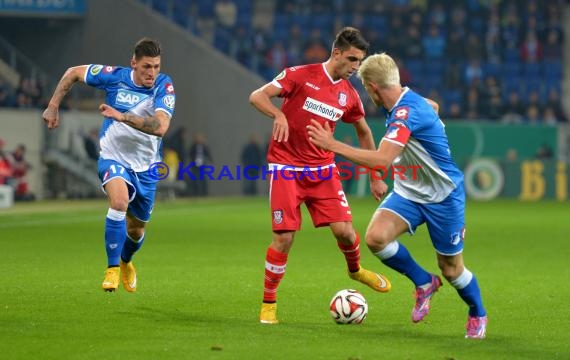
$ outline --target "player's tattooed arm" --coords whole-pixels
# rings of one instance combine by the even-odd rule
[[[86,72],[88,67],[87,65],[83,65],[79,66],[68,68],[60,80],[55,90],[49,103],[49,105],[58,107],[65,96],[69,92],[73,86],[77,81],[83,81]]]
[[[107,104],[101,104],[99,108],[101,114],[105,117],[114,119],[115,121],[122,122],[138,130],[148,134],[163,137],[168,129],[171,117],[162,111],[157,111],[154,116],[142,117],[129,113],[122,113]]]
[[[158,117],[154,116],[143,117],[139,117],[132,114],[122,113],[123,119],[120,121],[125,123],[134,128],[151,135],[157,135],[157,131],[161,128],[162,122]]]
[[[49,129],[55,129],[59,124],[59,107],[63,99],[77,81],[84,81],[85,74],[89,65],[70,67],[64,74],[57,85],[45,111],[43,112],[42,117],[48,126]]]

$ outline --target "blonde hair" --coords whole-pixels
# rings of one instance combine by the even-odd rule
[[[371,82],[375,83],[380,87],[387,87],[400,85],[400,81],[399,70],[394,60],[390,56],[385,53],[381,53],[379,54],[375,54],[368,57],[363,61],[358,71],[358,77],[364,82]]]

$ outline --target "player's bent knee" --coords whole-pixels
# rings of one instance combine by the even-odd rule
[[[339,222],[330,224],[331,230],[336,239],[342,242],[352,242],[356,239],[354,227],[351,222]]]
[[[347,241],[354,242],[352,241],[356,239],[356,237],[352,228],[348,228],[350,229],[344,229],[340,231],[338,230],[333,232],[336,239],[347,242]]]
[[[294,233],[292,232],[274,232],[273,236],[273,240],[272,244],[275,249],[279,251],[284,252],[288,251],[289,249],[292,245],[294,237]]]
[[[383,250],[393,239],[389,237],[385,231],[380,230],[376,230],[372,229],[374,230],[370,230],[366,233],[365,240],[367,245],[371,251],[376,252]]]
[[[141,239],[144,235],[144,227],[138,227],[136,228],[132,228],[128,229],[128,236],[132,239],[136,241]]]
[[[453,264],[442,262],[438,263],[442,275],[446,280],[451,281],[457,278],[462,273],[464,268],[462,265],[458,264]]]
[[[129,202],[127,198],[114,198],[109,200],[109,207],[115,210],[120,211],[127,211],[128,206]]]

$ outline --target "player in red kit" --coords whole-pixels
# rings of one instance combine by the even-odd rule
[[[252,92],[249,99],[252,105],[264,114],[274,119],[272,138],[269,147],[267,158],[272,174],[270,180],[270,199],[273,239],[266,252],[264,292],[260,316],[260,323],[277,324],[276,289],[284,275],[289,251],[293,243],[295,232],[301,229],[301,204],[305,202],[315,227],[329,226],[346,261],[350,278],[357,280],[380,292],[390,291],[391,284],[386,277],[362,268],[360,264],[360,239],[352,224],[352,215],[334,161],[334,153],[313,146],[308,137],[306,127],[314,119],[323,124],[328,123],[333,132],[338,120],[352,124],[356,131],[361,147],[372,150],[376,148],[372,133],[365,120],[363,107],[358,94],[348,80],[358,69],[368,50],[368,43],[357,29],[348,27],[338,33],[333,44],[330,57],[326,62],[288,68],[284,70],[271,82]],[[388,189],[382,181],[371,178],[371,190],[376,199],[380,199]],[[284,99],[281,110],[271,103],[272,97],[280,97]]]

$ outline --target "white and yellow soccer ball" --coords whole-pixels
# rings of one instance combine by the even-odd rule
[[[350,289],[344,289],[337,292],[333,297],[330,303],[330,312],[334,321],[339,324],[361,324],[365,319],[368,313],[368,305],[366,300],[362,294],[356,290]]]

